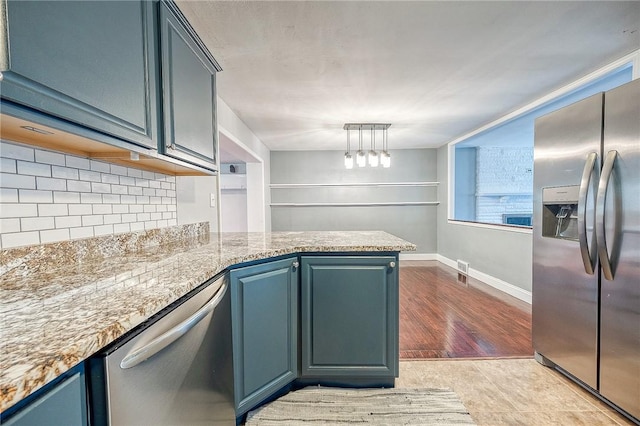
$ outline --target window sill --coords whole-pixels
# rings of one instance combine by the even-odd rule
[[[492,229],[500,231],[520,233],[527,234],[532,234],[532,227],[512,225],[496,224],[477,222],[463,221],[451,219],[448,219],[448,224],[466,226],[489,229]]]

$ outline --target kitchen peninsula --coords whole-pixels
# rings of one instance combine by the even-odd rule
[[[398,251],[415,250],[414,245],[384,232],[289,232],[267,233],[210,233],[206,223],[19,248],[2,251],[0,283],[2,351],[0,355],[0,411],[4,411],[72,368],[118,340],[210,279],[242,265],[252,265],[271,258],[280,259],[285,256],[303,259],[306,254],[317,256],[334,254],[346,257],[371,254],[394,254],[397,261]],[[391,268],[397,267],[395,262],[388,262]]]

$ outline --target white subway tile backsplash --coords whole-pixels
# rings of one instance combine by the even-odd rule
[[[123,185],[128,185],[130,186],[135,185],[135,178],[124,176],[120,176],[119,181],[120,184]]]
[[[127,174],[130,177],[137,178],[141,178],[142,176],[142,171],[137,169],[129,168]]]
[[[109,164],[105,162],[93,160],[90,160],[90,164],[91,170],[106,173],[110,173],[110,164]]]
[[[81,193],[80,196],[80,202],[84,204],[89,204],[102,203],[102,195],[100,194],[86,193]]]
[[[91,182],[76,180],[67,180],[67,191],[82,192],[91,192]]]
[[[82,221],[80,216],[63,216],[59,217],[55,217],[55,228],[67,228],[82,227]]]
[[[39,230],[52,229],[55,227],[54,218],[52,217],[32,217],[28,218],[20,218],[22,232],[23,231],[30,231]]]
[[[96,182],[101,182],[101,174],[97,172],[86,170],[80,170],[79,173],[79,179],[83,181]]]
[[[113,174],[125,176],[127,176],[127,168],[125,167],[113,164],[111,164],[110,167],[110,173]]]
[[[130,225],[131,232],[143,230],[145,229],[144,227],[144,223],[140,222],[131,222]]]
[[[91,215],[92,213],[92,205],[90,204],[69,204],[68,207],[69,211],[69,215]]]
[[[49,164],[56,165],[65,166],[66,164],[65,159],[65,155],[58,153],[53,152],[44,150],[36,149],[35,152],[35,161],[39,163]]]
[[[108,204],[96,204],[92,206],[92,212],[94,215],[98,215],[111,214],[112,212],[112,205]]]
[[[85,216],[82,216],[82,226],[90,226],[103,225],[104,221],[103,216],[101,215],[89,215]]]
[[[109,214],[104,216],[104,224],[112,224],[121,223],[122,221],[122,215],[120,214]]]
[[[79,179],[79,170],[77,169],[65,167],[57,166],[51,166],[51,172],[53,177],[68,179]]]
[[[40,217],[51,216],[66,216],[69,214],[68,209],[68,204],[38,204],[38,212]]]
[[[118,214],[125,213],[129,213],[129,206],[125,204],[114,204],[112,209],[113,213],[120,213]]]
[[[123,214],[122,217],[122,222],[135,222],[137,218],[135,213],[130,213],[132,214]],[[135,206],[130,206],[133,207]]]
[[[103,202],[104,203],[108,203],[117,204],[121,203],[120,195],[114,194],[105,194],[102,196]]]
[[[111,174],[102,174],[101,177],[101,182],[104,183],[115,184],[119,184],[119,176]]]
[[[8,143],[5,143],[4,141],[0,143],[0,155],[4,158],[14,159],[21,160],[30,161],[34,161],[34,149],[26,146]]]
[[[22,203],[8,204],[2,203],[4,204],[0,204],[0,218],[14,218],[33,217],[37,217],[38,214],[37,209],[37,204],[26,204]]]
[[[131,195],[139,196],[142,195],[143,191],[143,188],[139,187],[130,186],[128,189],[128,194]]]
[[[18,191],[19,197],[19,202],[24,203],[53,203],[53,191],[35,190],[21,189]]]
[[[110,194],[111,192],[111,185],[109,184],[92,182],[91,184],[92,192],[95,193],[99,193]]]
[[[148,179],[140,178],[136,178],[136,186],[139,187],[143,188],[147,188],[149,187],[149,183]]]
[[[18,189],[8,188],[0,188],[0,203],[16,203],[19,201],[18,198]]]
[[[47,177],[51,177],[52,173],[50,165],[31,162],[21,161],[17,161],[17,173],[23,175],[42,176]]]
[[[66,155],[65,161],[67,167],[73,167],[71,168],[90,170],[90,163],[89,159],[74,156],[70,155]]]
[[[121,195],[121,201],[119,201],[123,204],[135,204],[136,200],[135,196],[129,195]]]
[[[70,233],[68,228],[63,229],[59,229],[42,231],[40,233],[40,239],[42,244],[60,241],[65,241],[70,239]]]
[[[0,173],[0,185],[4,188],[13,188],[36,189],[36,181],[34,176],[29,176],[16,174]]]
[[[115,233],[114,232],[114,230],[113,225],[109,224],[110,225],[95,226],[94,228],[94,232],[95,236],[106,235]]]
[[[130,232],[130,225],[127,223],[122,223],[120,224],[114,224],[114,233],[119,233]]]
[[[111,185],[111,190],[113,194],[128,194],[128,188],[126,187],[128,186],[112,184],[114,185]]]
[[[67,191],[66,184],[66,180],[57,178],[40,177],[36,177],[36,185],[37,189],[48,190],[63,191]]]
[[[11,218],[9,219],[0,219],[0,234],[19,232],[20,230],[20,219],[16,218]]]
[[[38,231],[32,231],[30,232],[8,233],[2,233],[1,239],[2,243],[2,248],[5,249],[15,247],[28,245],[39,244],[40,242],[40,236]]]
[[[80,193],[74,192],[59,192],[55,191],[57,192],[53,192],[54,199],[54,203],[64,203],[68,204],[73,203],[80,203],[81,201]]]
[[[70,238],[73,239],[84,238],[93,237],[94,235],[94,228],[95,227],[92,226],[88,227],[70,228]]]
[[[0,248],[6,248],[57,241],[177,225],[176,210],[175,177],[131,168],[68,154],[64,154],[0,140]]]
[[[4,158],[0,158],[0,170],[5,173],[16,173],[17,169],[16,162],[16,160],[12,159]]]

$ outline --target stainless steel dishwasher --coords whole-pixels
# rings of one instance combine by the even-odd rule
[[[130,339],[108,350],[90,361],[90,380],[92,404],[92,425],[224,425],[235,424],[235,414],[233,402],[233,379],[230,300],[228,273],[223,277],[213,280],[201,290],[174,308]]]

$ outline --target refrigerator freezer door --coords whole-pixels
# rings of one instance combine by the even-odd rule
[[[634,416],[640,419],[640,79],[605,93],[604,154],[614,151],[618,151],[609,183],[604,211],[605,235],[612,272],[613,280],[608,280],[603,276],[601,283],[601,318],[600,393],[605,397]]]
[[[534,162],[533,267],[533,342],[535,350],[593,388],[597,388],[598,324],[598,274],[586,274],[579,239],[565,239],[543,236],[543,217],[548,206],[542,206],[543,188],[564,187],[580,187],[586,162],[596,154],[594,169],[599,171],[601,154],[602,122],[602,94],[598,94],[536,120]],[[588,242],[590,251],[595,249],[593,242],[595,191],[597,173],[593,173],[587,184],[586,205],[577,205],[576,211],[586,216],[579,222],[586,224],[586,237],[582,240]]]

